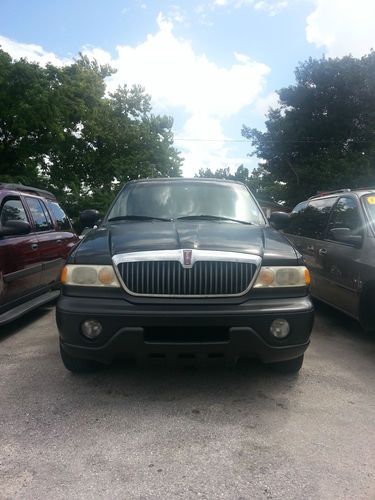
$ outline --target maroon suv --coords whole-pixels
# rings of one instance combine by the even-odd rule
[[[59,294],[57,287],[60,272],[69,253],[78,240],[68,217],[58,203],[54,195],[46,191],[21,185],[0,183],[0,325],[7,323],[33,309],[56,298]]]

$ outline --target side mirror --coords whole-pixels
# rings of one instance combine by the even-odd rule
[[[1,226],[0,231],[0,236],[11,236],[24,235],[30,233],[31,229],[30,224],[27,222],[19,220],[8,220]]]
[[[84,227],[88,227],[92,228],[98,221],[100,217],[100,215],[99,211],[92,209],[87,209],[80,213],[80,222],[83,228]]]
[[[334,228],[330,230],[330,233],[334,240],[339,242],[346,243],[353,246],[357,247],[361,246],[362,242],[362,236],[360,235],[353,235],[351,229],[347,228]]]
[[[273,227],[278,230],[285,229],[289,223],[289,214],[288,214],[284,212],[274,212],[269,216],[269,221],[272,226]]]

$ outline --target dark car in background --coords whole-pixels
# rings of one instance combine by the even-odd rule
[[[69,253],[78,240],[70,221],[53,194],[43,190],[21,185],[2,183],[0,187],[0,325],[6,324],[29,311],[56,298],[60,294],[56,287],[59,282],[59,275]]]
[[[242,357],[257,357],[282,372],[296,372],[301,368],[305,351],[308,347],[314,312],[309,295],[309,275],[300,255],[282,234],[271,227],[253,196],[246,186],[238,182],[208,179],[148,179],[130,182],[121,190],[104,219],[97,228],[90,231],[70,255],[62,274],[63,289],[56,308],[62,359],[67,369],[76,372],[88,371],[103,363],[110,363],[113,359],[126,357],[168,359],[224,359],[231,363]]]
[[[297,205],[290,215],[279,214],[281,225],[284,229],[284,232],[302,255],[311,275],[311,292],[314,297],[331,305],[358,320],[364,329],[370,331],[375,330],[375,189],[343,189],[317,195]]]

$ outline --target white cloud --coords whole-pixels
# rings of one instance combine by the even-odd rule
[[[266,77],[270,70],[266,65],[252,60],[249,56],[238,53],[233,54],[233,64],[229,67],[223,67],[212,61],[204,54],[196,53],[190,41],[179,38],[173,33],[173,23],[170,17],[166,18],[159,13],[158,20],[158,31],[154,34],[149,34],[145,41],[136,46],[123,45],[117,47],[117,57],[108,61],[109,54],[101,52],[95,53],[95,49],[85,49],[85,54],[97,57],[100,62],[108,62],[118,70],[109,80],[108,85],[112,90],[120,84],[141,83],[152,96],[157,109],[173,115],[174,110],[184,111],[187,116],[185,126],[176,133],[176,146],[180,148],[185,159],[183,170],[185,175],[192,175],[202,168],[210,167],[214,169],[240,163],[238,158],[232,159],[233,153],[226,142],[222,127],[225,119],[236,114],[248,105],[253,104],[263,89]]]
[[[29,62],[36,62],[44,66],[48,63],[51,63],[57,66],[61,66],[72,61],[66,58],[62,59],[56,56],[54,53],[45,51],[40,45],[34,44],[20,43],[6,37],[0,35],[0,48],[9,54],[14,59],[26,58]]]
[[[210,168],[215,170],[227,166],[227,159],[229,151],[225,146],[225,142],[226,138],[223,132],[221,123],[218,119],[199,113],[198,113],[188,118],[181,132],[176,137],[176,144],[182,151],[184,159],[184,164],[183,171],[185,176],[191,177],[201,169]]]
[[[141,0],[135,0],[135,2],[140,8],[145,10],[146,9],[148,8],[147,4]]]
[[[212,15],[215,10],[220,9],[225,9],[226,13],[230,13],[234,10],[238,10],[243,8],[252,9],[256,11],[263,12],[271,16],[275,16],[288,7],[292,2],[305,1],[312,1],[310,0],[201,0],[201,2],[193,9],[198,19],[198,22],[206,26],[213,26]]]
[[[277,15],[277,14],[288,7],[288,2],[286,1],[265,1],[261,0],[263,1],[257,1],[254,5],[254,9],[259,11],[263,11],[267,13],[271,16]]]
[[[81,50],[82,54],[87,56],[91,59],[95,59],[100,65],[111,64],[112,64],[112,57],[110,53],[100,48],[94,47],[86,46]]]
[[[211,3],[209,5],[212,10],[218,7],[224,7],[238,9],[244,7],[251,7],[258,11],[263,11],[272,16],[277,14],[288,7],[290,0],[211,0]]]
[[[234,53],[232,63],[229,67],[222,66],[211,60],[203,53],[196,53],[190,40],[181,39],[174,34],[172,20],[159,14],[158,19],[158,28],[155,34],[149,34],[143,42],[135,46],[121,45],[116,48],[117,54],[114,58],[110,53],[98,47],[84,47],[81,52],[103,64],[109,64],[118,70],[107,81],[108,91],[114,90],[118,85],[142,84],[152,97],[156,112],[164,112],[172,115],[177,114],[185,116],[186,123],[176,133],[176,137],[190,140],[175,143],[182,151],[185,158],[184,173],[191,175],[201,168],[210,167],[214,169],[230,165],[239,158],[233,159],[234,153],[229,147],[222,129],[224,121],[255,102],[263,90],[266,77],[270,70],[266,65],[253,60],[246,54]],[[3,38],[7,43],[4,49],[10,52],[15,58],[26,56],[43,64],[48,60],[60,65],[68,61],[59,59],[55,54],[46,52],[41,46],[13,42]]]
[[[190,114],[202,113],[211,116],[224,118],[235,114],[244,107],[252,103],[257,96],[262,90],[266,76],[270,70],[266,65],[252,60],[247,56],[242,54],[234,54],[233,64],[228,68],[220,66],[214,62],[209,60],[205,54],[197,54],[194,50],[190,41],[181,39],[174,35],[172,22],[159,14],[158,19],[159,30],[154,34],[148,35],[145,41],[136,46],[125,45],[116,47],[117,57],[113,58],[109,63],[118,70],[109,80],[108,85],[112,89],[125,82],[129,84],[141,83],[152,96],[155,102],[161,109],[180,108]],[[85,50],[85,54],[95,56],[95,49]]]
[[[186,13],[180,6],[176,5],[171,5],[170,9],[169,9],[167,17],[173,22],[176,23],[186,23],[187,21],[187,15]]]
[[[260,97],[255,101],[255,108],[259,115],[263,118],[265,118],[271,108],[277,108],[280,103],[279,99],[279,95],[275,92],[272,92],[268,94],[268,95]]]
[[[245,152],[241,153],[238,149],[238,145],[231,142],[231,139],[224,134],[220,120],[200,114],[192,116],[187,120],[183,129],[176,137],[176,146],[181,149],[184,160],[183,174],[187,177],[193,177],[201,169],[205,169],[209,168],[213,171],[223,168],[229,167],[233,174],[242,163],[250,171],[257,166],[258,159],[247,155],[249,146],[247,145],[241,148]],[[203,136],[206,140],[200,140]]]
[[[375,0],[315,0],[315,9],[307,18],[306,35],[308,42],[313,43],[318,47],[323,47],[327,55],[333,57],[340,57],[350,53],[355,57],[361,56],[369,52],[371,48],[375,48],[375,31],[374,27],[375,11]]]

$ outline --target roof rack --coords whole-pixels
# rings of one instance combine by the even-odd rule
[[[343,189],[336,190],[330,191],[323,191],[316,194],[308,198],[310,201],[310,199],[319,198],[319,197],[333,194],[340,193],[350,192],[353,191],[349,188],[345,188]]]
[[[51,199],[56,200],[56,198],[54,194],[48,191],[41,189],[23,185],[21,184],[4,183],[0,183],[0,189],[6,189],[14,191],[28,192],[32,194],[36,194],[40,196]]]

